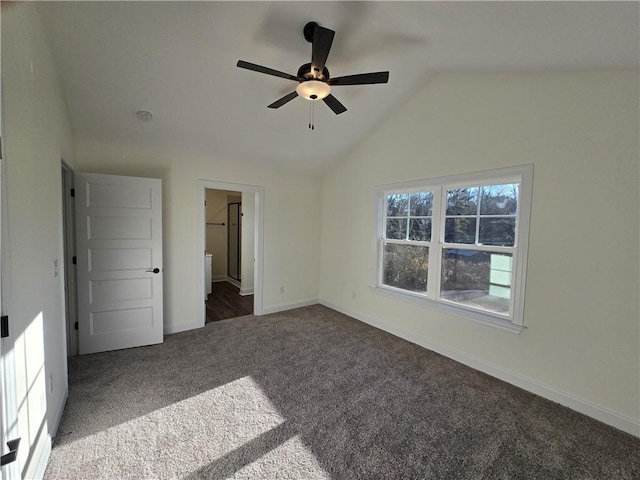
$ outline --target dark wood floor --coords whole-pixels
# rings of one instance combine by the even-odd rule
[[[208,297],[206,304],[206,323],[247,315],[254,313],[253,312],[254,295],[241,296],[239,293],[239,288],[226,281],[221,282],[214,282],[212,285],[212,292]]]

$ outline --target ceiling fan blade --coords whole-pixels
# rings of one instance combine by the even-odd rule
[[[312,49],[312,59],[311,63],[312,73],[320,74],[323,72],[331,47],[335,32],[332,30],[316,25],[313,36]]]
[[[296,91],[293,91],[268,106],[268,108],[271,108],[276,109],[282,106],[297,97],[298,95]]]
[[[294,81],[301,81],[296,77],[284,72],[279,71],[266,67],[240,60],[237,63],[237,67],[238,67],[250,70],[287,79]]]
[[[379,72],[358,74],[334,78],[330,78],[327,83],[331,85],[357,85],[374,84],[387,83],[389,78],[389,71]]]
[[[328,107],[336,114],[340,114],[346,111],[347,111],[346,107],[333,96],[334,95],[329,94],[327,97],[323,98],[323,100]]]

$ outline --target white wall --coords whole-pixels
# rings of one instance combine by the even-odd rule
[[[639,305],[639,128],[638,71],[614,72],[491,74],[453,74],[436,77],[422,91],[325,176],[323,187],[321,301],[454,357],[553,397],[554,391],[562,401],[639,435],[640,402]],[[376,294],[369,287],[374,266],[374,185],[462,173],[534,163],[533,197],[525,311],[526,330],[519,335]]]
[[[198,247],[198,179],[265,187],[263,307],[267,312],[293,305],[317,301],[319,285],[320,229],[319,225],[321,190],[319,178],[298,176],[267,169],[257,158],[254,164],[216,157],[215,153],[155,150],[151,146],[144,150],[136,150],[125,145],[102,144],[86,139],[77,139],[76,148],[80,171],[161,178],[163,182],[165,276],[165,328],[176,331],[198,322],[198,310],[200,299],[198,284],[201,273],[202,253]],[[284,293],[280,293],[280,286],[284,286]]]
[[[67,394],[67,375],[65,325],[63,301],[63,266],[61,187],[61,157],[73,166],[74,160],[73,146],[66,110],[48,44],[44,35],[36,5],[28,2],[22,2],[7,8],[2,8],[2,78],[4,111],[3,140],[6,149],[8,257],[3,264],[4,307],[10,318],[10,337],[2,343],[4,356],[15,361],[19,423],[12,435],[21,436],[19,463],[24,478],[35,478],[42,474],[50,447],[50,434],[55,434]],[[56,277],[53,272],[53,261],[59,262],[60,274]]]
[[[241,259],[241,288],[240,293],[248,295],[254,293],[254,266],[255,244],[255,221],[256,199],[256,194],[252,193],[242,193],[242,236]]]

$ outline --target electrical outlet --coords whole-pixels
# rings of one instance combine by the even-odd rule
[[[285,287],[284,286],[280,286],[280,293],[283,294],[285,290]]]
[[[53,374],[51,372],[49,375],[49,393],[52,394],[54,390]]]
[[[356,292],[354,291],[352,291],[352,299],[355,299],[356,297]]]
[[[55,259],[53,262],[53,270],[54,278],[58,277],[60,272],[58,259]]]

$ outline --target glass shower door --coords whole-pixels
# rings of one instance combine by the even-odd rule
[[[228,205],[228,276],[237,280],[240,281],[241,263],[241,203],[232,203]]]

